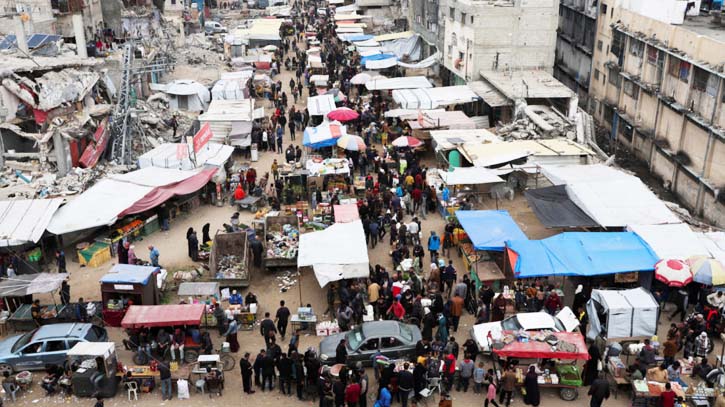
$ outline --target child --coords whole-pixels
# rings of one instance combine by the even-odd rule
[[[488,407],[489,403],[490,403],[495,407],[499,407],[499,406],[495,399],[497,390],[495,385],[494,385],[493,381],[489,381],[488,384],[488,388],[486,398],[484,403],[484,407]]]
[[[485,371],[483,367],[484,366],[483,362],[479,362],[478,367],[474,371],[473,375],[474,385],[474,394],[480,394],[482,389],[485,375]]]

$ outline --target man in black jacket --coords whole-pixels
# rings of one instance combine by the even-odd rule
[[[410,367],[409,363],[405,362],[403,366],[403,370],[398,373],[398,384],[400,399],[402,407],[407,407],[408,400],[410,393],[414,387],[414,378],[413,373],[411,373],[409,369]]]
[[[265,355],[262,361],[262,373],[263,377],[262,390],[264,392],[268,385],[270,391],[274,389],[275,369],[275,362],[273,358],[269,355]]]
[[[587,394],[591,396],[591,400],[590,407],[600,407],[605,399],[608,399],[610,396],[610,387],[608,381],[602,378],[600,373],[600,375],[592,384]]]
[[[277,332],[277,330],[275,326],[274,321],[271,320],[269,312],[266,312],[264,318],[261,322],[260,327],[260,333],[263,337],[268,349]]]
[[[248,394],[252,394],[256,392],[251,389],[251,379],[254,372],[252,365],[249,360],[250,355],[247,351],[244,356],[240,362],[240,366],[243,383],[243,391]]]
[[[279,374],[279,386],[282,393],[287,395],[291,395],[291,384],[292,366],[292,362],[285,353],[282,353],[278,362],[277,363],[277,367]]]
[[[261,349],[259,354],[256,357],[253,366],[255,381],[255,385],[258,387],[262,387],[262,377],[263,363],[267,352],[263,349]]]
[[[341,339],[336,349],[335,363],[340,364],[345,364],[347,359],[346,339]]]

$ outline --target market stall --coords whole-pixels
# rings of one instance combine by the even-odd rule
[[[576,364],[577,360],[590,360],[584,338],[579,332],[559,332],[531,331],[525,332],[503,331],[502,337],[494,338],[492,348],[495,356],[494,361],[499,358],[535,359],[540,361],[540,369],[537,369],[539,388],[558,388],[560,396],[563,400],[570,401],[575,400],[578,396],[578,388],[582,386],[581,374]],[[528,368],[516,367],[517,386],[523,386],[523,379]],[[498,366],[494,362],[494,367]]]
[[[160,289],[157,278],[161,270],[157,267],[118,264],[100,279],[103,310],[103,320],[108,325],[116,327],[120,326],[129,307],[135,305],[156,305],[160,303]]]
[[[5,278],[0,283],[0,296],[3,300],[7,309],[12,312],[8,320],[8,325],[15,331],[32,330],[38,326],[33,319],[31,313],[31,306],[33,298],[33,294],[52,293],[59,289],[63,281],[69,276],[65,273],[52,274],[48,273],[37,273],[17,276],[13,278]],[[65,305],[61,305],[54,302],[53,304],[41,304],[41,325],[61,322],[64,316]]]
[[[205,312],[202,321],[202,325],[208,327],[216,326],[217,322],[213,315],[212,305],[221,299],[220,288],[218,282],[184,282],[179,285],[178,294],[181,300],[189,304],[201,304],[205,306]]]
[[[482,168],[467,167],[465,168],[453,168],[449,171],[434,169],[428,171],[426,175],[426,183],[437,191],[447,188],[449,192],[447,200],[443,200],[443,194],[438,194],[438,199],[437,206],[444,218],[453,215],[460,207],[461,202],[465,199],[471,204],[475,201],[479,201],[490,192],[492,185],[506,182],[496,174],[493,170]]]
[[[659,311],[659,305],[650,292],[641,287],[627,290],[592,290],[590,300],[586,303],[586,308],[589,319],[589,327],[586,333],[588,339],[593,340],[600,336],[607,340],[617,340],[639,338],[650,338],[657,334]]]
[[[107,398],[115,397],[120,379],[118,375],[118,365],[114,342],[78,342],[67,352],[68,365],[73,371],[70,381],[73,395],[79,397],[93,397],[97,395]]]

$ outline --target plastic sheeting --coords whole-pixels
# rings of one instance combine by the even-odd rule
[[[5,297],[18,297],[43,293],[48,293],[59,289],[63,281],[68,278],[68,273],[38,273],[36,274],[30,274],[20,275],[13,278],[4,278],[0,283],[0,298]]]
[[[557,276],[576,276],[587,277],[637,271],[652,271],[659,258],[639,236],[632,232],[567,232],[542,240],[510,240],[506,241],[508,257],[516,278],[525,278]]]
[[[408,109],[433,109],[446,106],[474,102],[480,99],[468,86],[464,85],[452,86],[432,88],[414,89],[405,89],[395,90],[391,93],[395,101],[401,108]]]
[[[382,46],[386,51],[395,55],[400,59],[405,59],[409,61],[419,61],[422,55],[422,41],[420,35],[414,35],[407,38],[403,38],[387,41],[377,39],[380,37],[375,37],[374,40],[381,42]]]
[[[364,65],[366,69],[373,70],[379,70],[389,68],[397,65],[398,61],[397,57],[393,56],[387,56],[386,58],[377,60],[367,60]],[[388,55],[386,54],[380,54],[383,55]]]
[[[686,260],[691,257],[696,256],[702,256],[709,257],[710,253],[687,224],[683,223],[679,224],[655,225],[630,225],[626,229],[635,233],[650,246],[660,259],[675,259]]]
[[[189,154],[180,158],[179,151],[191,151],[187,144],[177,143],[164,143],[139,157],[138,162],[139,168],[154,167],[190,170],[207,165],[211,165],[219,167],[224,165],[234,151],[234,147],[224,145],[217,143],[208,143],[199,151],[195,155],[196,166]]]
[[[709,252],[709,256],[717,260],[722,264],[725,265],[725,232],[707,232],[703,233],[698,233],[697,236],[700,241]]]
[[[41,238],[53,216],[63,202],[63,199],[37,199],[35,200],[24,200],[0,201],[0,247],[16,246],[31,243],[37,243]]]
[[[219,283],[215,282],[184,282],[179,285],[178,294],[180,297],[185,296],[219,296],[220,294]]]
[[[399,60],[398,65],[405,68],[414,69],[423,69],[431,67],[439,62],[441,57],[441,53],[437,51],[437,52],[430,56],[416,63],[406,63]]]
[[[160,271],[159,267],[132,265],[128,264],[117,264],[106,274],[100,279],[100,283],[121,284],[136,284],[147,285],[149,282],[153,274]]]
[[[318,126],[314,127],[309,127],[304,130],[303,137],[303,146],[309,147],[315,149],[333,146],[336,144],[338,138],[346,134],[346,127],[339,122],[335,121],[331,122],[325,122]]]
[[[445,171],[439,170],[439,174],[442,180],[448,185],[475,185],[501,183],[506,182],[492,171],[484,168],[465,167],[467,168],[458,167],[460,168],[455,168],[451,171]]]
[[[403,77],[379,79],[373,79],[367,82],[365,85],[368,90],[383,90],[406,89],[429,88],[434,87],[425,76],[412,76],[410,77]]]
[[[575,346],[576,352],[567,352],[559,350],[553,350],[549,343],[532,340],[526,342],[513,341],[500,349],[492,349],[499,357],[511,357],[529,359],[537,359],[544,358],[549,359],[553,358],[565,360],[589,360],[590,356],[582,334],[578,332],[553,332],[549,334],[555,336],[561,342],[566,342]],[[535,334],[531,331],[530,334]]]
[[[309,97],[308,98],[307,106],[309,111],[310,116],[316,116],[325,115],[336,108],[334,97],[333,95],[326,94],[324,95]]]
[[[646,225],[676,223],[681,223],[680,219],[638,178],[616,169],[601,164],[588,165],[543,166],[542,170],[545,176],[555,185],[565,185],[570,198],[576,204],[595,221],[603,227],[624,227],[637,224]]]
[[[369,276],[369,261],[366,243],[361,221],[357,220],[349,223],[336,223],[324,230],[300,235],[298,259],[298,267],[312,266],[319,284],[323,287],[332,282],[344,279],[363,278]]]
[[[65,354],[68,356],[102,357],[104,360],[110,358],[115,352],[115,342],[78,342]]]
[[[554,186],[525,191],[525,196],[528,201],[530,206],[543,225],[548,228],[577,227],[596,227],[599,225],[579,208],[569,197],[564,186],[558,185]]]
[[[634,289],[624,290],[592,290],[591,297],[586,306],[589,319],[589,326],[587,332],[587,339],[594,340],[599,334],[607,339],[626,338],[643,336],[648,338],[657,334],[657,323],[659,307],[652,294],[640,287]],[[605,316],[605,320],[599,320],[600,311]]]
[[[508,211],[502,210],[494,210],[462,211],[456,211],[456,216],[469,238],[473,244],[475,250],[480,250],[503,251],[505,247],[505,242],[509,240],[524,240],[528,239],[510,215]]]
[[[125,328],[156,327],[169,327],[181,325],[185,325],[196,326],[200,325],[201,319],[205,309],[205,305],[201,304],[182,304],[178,305],[161,305],[145,306],[133,305],[129,307],[122,321],[121,325]]]

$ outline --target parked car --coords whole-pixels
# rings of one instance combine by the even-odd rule
[[[45,325],[25,334],[12,336],[0,342],[0,373],[7,371],[11,373],[28,370],[43,370],[47,364],[63,366],[67,359],[66,353],[78,342],[108,342],[108,336],[105,329],[89,323],[60,323],[56,324]]]
[[[206,34],[227,33],[227,28],[220,23],[216,21],[208,21],[210,22],[205,22],[204,26]]]
[[[320,357],[323,363],[331,365],[335,363],[336,348],[342,339],[347,339],[347,362],[361,362],[368,366],[372,364],[371,357],[379,350],[382,355],[395,359],[406,358],[410,360],[415,356],[415,345],[422,337],[420,330],[417,326],[396,321],[371,321],[346,332],[331,335],[323,339],[320,344]]]
[[[470,334],[478,346],[480,351],[484,353],[490,353],[489,333],[497,331],[514,331],[522,329],[526,331],[549,330],[557,332],[572,332],[578,329],[579,322],[575,315],[569,307],[564,307],[561,311],[554,316],[542,311],[529,313],[519,313],[499,321],[474,325],[471,329]]]

